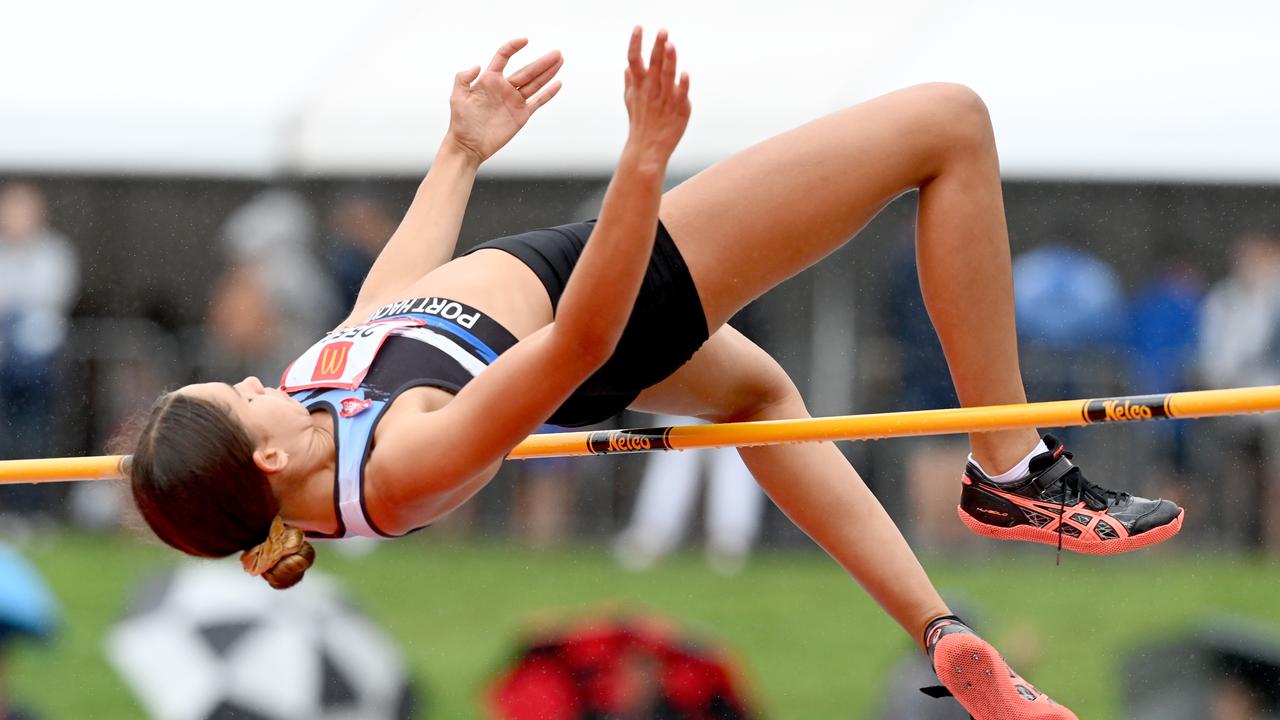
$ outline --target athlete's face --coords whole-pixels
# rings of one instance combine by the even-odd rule
[[[250,376],[235,384],[216,382],[189,385],[176,392],[211,401],[227,409],[245,427],[256,446],[260,448],[273,444],[278,445],[287,450],[292,449],[292,442],[302,437],[311,426],[310,414],[304,406],[279,389],[265,387],[257,377]]]

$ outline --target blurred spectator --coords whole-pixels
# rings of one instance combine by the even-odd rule
[[[1119,678],[1126,695],[1127,712],[1123,716],[1136,720],[1280,720],[1280,636],[1276,625],[1231,618],[1198,622],[1204,627],[1189,635],[1180,631],[1173,637],[1156,634],[1130,649]]]
[[[36,186],[24,183],[9,183],[0,188],[0,413],[4,414],[7,429],[0,439],[4,457],[43,457],[49,446],[52,393],[55,385],[59,356],[68,335],[68,316],[78,294],[79,280],[77,254],[66,237],[47,226],[45,197]]]
[[[33,184],[13,182],[0,186],[0,427],[0,458],[48,457],[53,449],[53,400],[69,325],[68,315],[79,293],[78,257],[69,240],[48,226],[45,195]],[[0,501],[0,511],[51,511],[48,500],[54,492],[45,488],[8,488]]]
[[[341,314],[353,310],[359,290],[375,259],[396,228],[396,222],[379,199],[366,189],[358,188],[345,193],[338,201],[330,215],[332,237],[327,261],[338,288]]]
[[[1234,246],[1234,262],[1229,275],[1212,287],[1205,302],[1202,342],[1200,346],[1200,366],[1206,380],[1212,386],[1248,386],[1280,383],[1280,239],[1272,233],[1250,232],[1241,237]]]
[[[1204,297],[1204,284],[1200,272],[1187,258],[1176,256],[1169,260],[1160,275],[1137,291],[1131,302],[1129,334],[1130,355],[1129,378],[1132,393],[1159,393],[1186,389],[1190,381],[1198,347],[1201,307]]]
[[[1012,262],[1015,291],[1015,307],[1019,336],[1030,344],[1074,354],[1096,351],[1100,347],[1114,347],[1122,340],[1125,328],[1124,298],[1117,275],[1108,263],[1079,247],[1053,241],[1038,246],[1017,256]]]
[[[1254,694],[1244,682],[1233,678],[1223,678],[1216,681],[1209,704],[1210,720],[1258,720],[1261,710],[1260,705]]]
[[[1015,307],[1024,379],[1030,401],[1058,400],[1114,394],[1122,375],[1115,355],[1124,342],[1127,325],[1125,304],[1118,276],[1107,262],[1083,249],[1082,238],[1074,228],[1064,227],[1057,232],[1055,238],[1013,258]],[[1075,444],[1077,429],[1067,428],[1055,431],[1069,446]]]
[[[37,716],[32,710],[20,708],[9,696],[5,681],[8,652],[14,641],[21,638],[47,639],[52,635],[58,623],[59,610],[51,593],[39,575],[17,552],[0,544],[0,720],[36,720]]]
[[[894,405],[895,410],[918,410],[955,407],[958,403],[947,364],[921,295],[916,266],[914,232],[900,237],[889,258],[884,309],[886,332],[898,345],[900,398]],[[959,477],[966,461],[968,446],[964,436],[934,436],[902,439],[899,446],[906,449],[906,499],[910,521],[906,528],[915,544],[931,550],[950,550],[974,544],[974,537],[956,519],[956,500],[959,489]]]
[[[693,451],[653,453],[648,459],[630,523],[616,541],[615,555],[622,566],[633,571],[647,569],[676,549],[686,529],[697,499],[699,473],[705,460],[708,477],[706,512],[707,559],[713,570],[731,575],[741,569],[759,532],[764,496],[734,447]],[[694,424],[699,420],[661,414],[655,418],[659,426]]]
[[[215,376],[233,378],[249,374],[256,375],[269,385],[276,382],[288,363],[333,326],[333,318],[339,314],[339,296],[328,273],[314,254],[315,219],[310,206],[297,192],[280,189],[265,190],[232,213],[221,229],[229,264],[216,283],[209,313],[210,345],[205,371]]]
[[[1199,271],[1187,258],[1175,254],[1169,258],[1161,274],[1140,289],[1131,300],[1129,336],[1129,376],[1126,394],[1151,394],[1184,390],[1192,386],[1199,331],[1200,313],[1204,295],[1204,285]],[[1182,501],[1178,480],[1189,473],[1190,452],[1189,445],[1191,422],[1183,419],[1137,426],[1133,430],[1151,441],[1153,458],[1149,470],[1159,495]]]
[[[1274,233],[1254,231],[1241,236],[1234,245],[1234,263],[1229,275],[1212,287],[1205,301],[1199,351],[1199,367],[1206,381],[1212,388],[1280,384],[1280,239]],[[1263,542],[1274,552],[1280,552],[1280,452],[1280,426],[1275,415],[1250,415],[1220,420],[1214,424],[1221,434],[1219,446],[1234,462],[1230,472],[1221,473],[1224,507],[1219,509],[1221,516],[1232,518],[1224,523],[1224,530],[1237,533],[1237,540],[1252,544]]]

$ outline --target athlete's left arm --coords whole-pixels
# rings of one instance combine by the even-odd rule
[[[564,62],[558,51],[551,51],[508,77],[502,75],[510,58],[528,42],[518,38],[503,45],[483,73],[479,66],[457,73],[450,101],[451,113],[450,126],[433,163],[401,223],[373,265],[359,293],[353,315],[396,298],[408,286],[453,257],[465,210],[479,165],[499,150],[522,128],[534,112],[552,98],[561,89],[560,81],[551,82]]]
[[[554,320],[508,349],[443,407],[381,427],[375,451],[380,467],[377,494],[397,517],[397,528],[419,525],[456,505],[487,482],[506,453],[552,415],[577,388],[608,361],[621,338],[652,253],[666,166],[689,121],[688,76],[676,77],[676,49],[660,31],[647,70],[640,57],[641,31],[637,26],[630,40],[624,97],[629,117],[629,135],[604,201],[600,221],[569,280]]]

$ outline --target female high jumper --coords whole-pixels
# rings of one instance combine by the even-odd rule
[[[638,27],[631,35],[623,88],[630,129],[598,219],[499,238],[451,260],[478,165],[507,143],[559,89],[560,53],[552,52],[504,78],[505,65],[525,40],[505,43],[487,67],[460,72],[452,89],[450,128],[406,215],[372,268],[348,319],[296,360],[284,373],[281,389],[267,388],[257,379],[187,386],[158,398],[134,448],[130,480],[140,512],[162,541],[193,556],[220,557],[241,551],[246,569],[280,588],[296,584],[315,556],[303,537],[399,536],[439,519],[489,483],[508,451],[545,422],[574,427],[599,422],[624,409],[699,416],[719,423],[807,417],[802,397],[776,361],[725,323],[738,309],[842,245],[894,197],[915,188],[919,193],[917,253],[922,290],[963,406],[1025,403],[1016,347],[1009,249],[992,127],[981,99],[961,85],[914,86],[835,113],[735,154],[663,194],[664,170],[690,119],[689,76],[676,73],[676,49],[660,31],[645,66]],[[742,447],[742,459],[778,506],[841,564],[928,653],[944,686],[977,718],[1075,718],[1011,671],[995,650],[950,613],[895,525],[834,443]],[[1105,490],[1086,481],[1058,441],[1029,429],[972,434],[970,461],[964,471],[960,516],[970,528],[988,537],[1058,544],[1079,552],[1120,553],[1167,539],[1179,530],[1183,511],[1172,503]]]

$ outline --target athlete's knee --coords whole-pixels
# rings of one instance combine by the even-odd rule
[[[714,422],[735,422],[790,417],[802,417],[808,414],[803,399],[794,383],[780,366],[773,362],[769,367],[761,369],[736,387],[731,400],[703,417]]]
[[[941,106],[954,110],[957,117],[965,117],[976,121],[985,122],[989,121],[989,113],[985,103],[977,92],[968,86],[960,83],[946,82],[934,82],[919,86],[922,90],[932,94],[936,103]]]
[[[928,102],[937,120],[940,129],[951,142],[959,146],[979,145],[984,147],[990,144],[993,136],[991,120],[987,106],[980,96],[971,88],[961,84],[940,82],[919,86],[919,91],[929,95]]]

